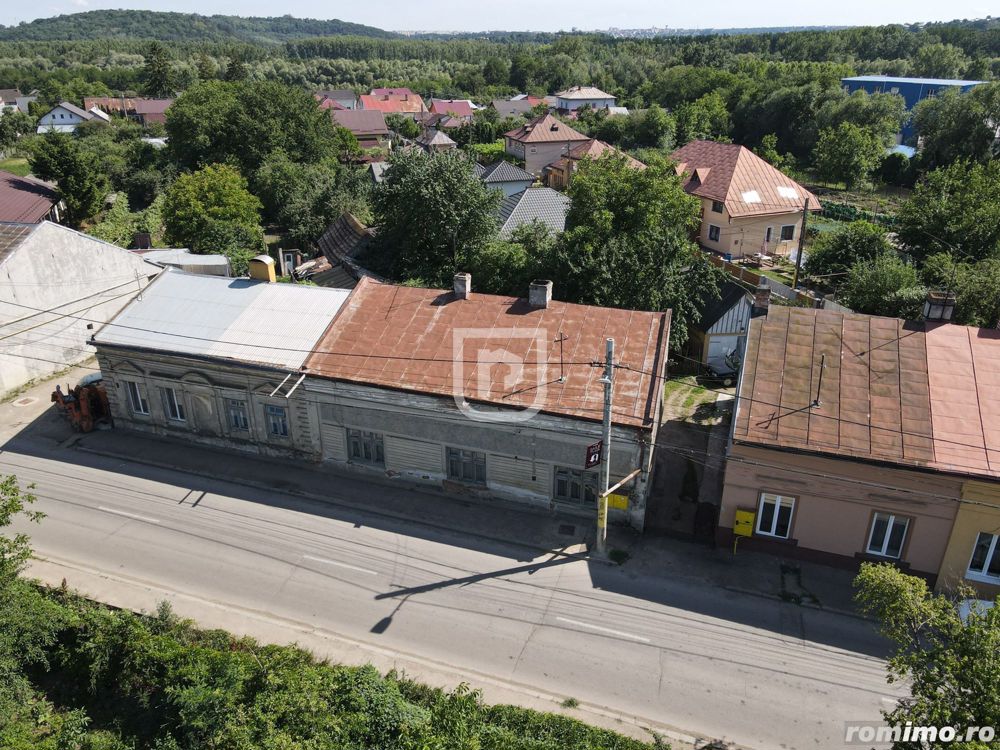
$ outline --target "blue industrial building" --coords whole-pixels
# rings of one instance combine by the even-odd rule
[[[870,75],[844,78],[841,82],[848,94],[862,89],[870,94],[881,93],[892,93],[901,95],[909,112],[919,101],[934,96],[947,88],[955,88],[964,93],[984,82],[953,79],[942,79],[895,77]],[[903,142],[909,140],[915,133],[911,122],[907,121],[902,130]]]

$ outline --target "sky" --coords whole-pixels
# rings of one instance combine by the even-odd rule
[[[673,27],[678,28],[709,28],[834,25],[869,25],[952,20],[958,18],[982,18],[991,14],[991,4],[977,0],[953,0],[944,4],[938,0],[844,0],[828,3],[805,3],[782,0],[756,3],[745,0],[716,0],[711,4],[664,0],[550,0],[543,3],[532,0],[375,0],[362,3],[332,3],[327,0],[285,0],[277,5],[271,0],[42,0],[38,3],[3,0],[0,4],[0,24],[11,25],[37,18],[98,9],[121,8],[249,16],[291,15],[302,18],[335,18],[391,30],[433,30],[450,31],[519,30],[552,31],[578,29]]]

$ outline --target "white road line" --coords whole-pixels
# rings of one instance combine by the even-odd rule
[[[303,555],[303,559],[344,568],[371,575],[379,575],[376,571],[371,570],[336,561],[309,555]]]
[[[622,637],[644,643],[650,643],[650,639],[625,632],[615,630],[592,624],[571,619],[557,616],[556,619],[565,623],[605,633]]]
[[[161,520],[153,518],[110,508],[103,506],[98,506],[98,510],[117,515],[123,516],[134,519],[156,524],[160,524]]]

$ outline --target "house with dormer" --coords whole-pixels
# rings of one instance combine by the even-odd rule
[[[506,153],[524,162],[524,169],[536,177],[540,177],[545,167],[568,154],[574,146],[590,139],[585,135],[579,132],[549,113],[531,120],[520,127],[508,132],[504,136]]]

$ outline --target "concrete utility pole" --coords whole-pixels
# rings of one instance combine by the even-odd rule
[[[797,290],[800,271],[805,237],[806,233],[807,220],[809,207],[809,200],[808,196],[805,200],[802,212],[802,219],[794,274],[792,288]]]
[[[606,352],[605,371],[604,375],[600,380],[604,385],[604,399],[602,461],[600,479],[600,493],[598,497],[596,543],[596,550],[599,555],[606,554],[607,523],[608,507],[608,491],[610,483],[611,439],[611,415],[613,374],[614,342],[613,338],[606,338]]]

